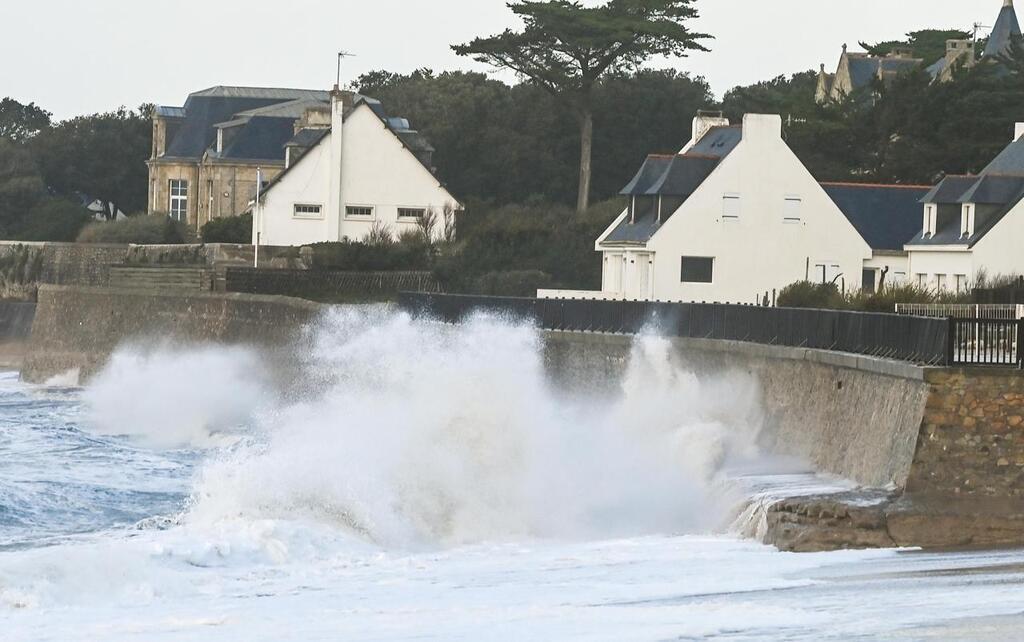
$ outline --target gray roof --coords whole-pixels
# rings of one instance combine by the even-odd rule
[[[920,59],[895,57],[882,58],[879,62],[882,73],[902,73],[913,69],[921,65],[923,61]]]
[[[212,97],[221,98],[271,100],[275,102],[281,102],[302,99],[311,99],[327,101],[331,98],[329,92],[321,90],[278,88],[245,87],[237,86],[217,86],[207,89],[192,93],[190,97]]]
[[[172,118],[184,118],[186,114],[184,107],[162,106],[158,106],[154,109],[157,116]]]
[[[927,73],[934,79],[938,78],[945,70],[948,66],[949,63],[946,57],[942,57],[936,62],[926,68]]]
[[[248,160],[283,161],[285,157],[285,146],[294,135],[294,119],[286,118],[254,117],[247,122],[216,157],[221,159]]]
[[[960,204],[971,203],[1004,205],[1019,200],[1024,187],[1024,176],[1017,176],[994,174],[990,174],[980,177],[959,199]]]
[[[978,178],[977,176],[965,176],[951,175],[945,177],[940,183],[935,186],[922,198],[921,202],[925,204],[954,203],[958,203],[961,196],[974,185]]]
[[[984,57],[995,57],[1007,52],[1013,39],[1021,37],[1021,29],[1012,3],[1003,7],[991,32],[988,43],[984,52]]]
[[[862,88],[870,85],[878,75],[879,65],[880,58],[856,55],[850,55],[848,60],[851,84],[854,90]]]
[[[292,137],[286,144],[288,146],[294,146],[307,148],[311,148],[317,144],[330,132],[330,128],[309,128],[301,130]]]
[[[1024,137],[1010,144],[987,166],[982,170],[981,174],[988,174],[992,173],[1003,174],[1024,174]]]
[[[649,155],[634,177],[619,194],[634,197],[668,197],[675,208],[695,192],[728,154],[732,152],[742,139],[742,126],[720,126],[712,128],[683,154],[673,155]],[[645,243],[651,239],[661,226],[657,219],[656,198],[652,198],[646,203],[637,201],[642,211],[638,211],[632,221],[627,217],[604,238],[603,243]],[[663,212],[663,216],[666,220],[673,212]]]
[[[882,185],[839,183],[821,183],[822,187],[873,250],[902,250],[908,241],[921,231],[922,217],[920,199],[929,191],[928,187],[918,186]]]

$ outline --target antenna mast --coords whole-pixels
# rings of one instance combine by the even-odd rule
[[[340,90],[340,86],[341,71],[342,61],[344,58],[355,57],[355,55],[343,50],[338,52],[337,57],[337,72],[335,88]]]

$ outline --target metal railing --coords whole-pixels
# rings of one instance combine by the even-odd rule
[[[949,319],[873,313],[734,305],[617,301],[540,299],[416,293],[399,293],[399,305],[411,314],[432,317],[444,322],[457,323],[476,313],[490,313],[531,322],[545,329],[554,330],[636,334],[648,331],[666,336],[726,340],[853,353],[931,365],[949,365],[953,353]]]
[[[988,319],[950,319],[949,344],[947,362],[952,365],[998,366],[1024,368],[1024,320]]]
[[[896,314],[947,318],[1017,320],[1024,319],[1024,305],[997,304],[896,304]]]

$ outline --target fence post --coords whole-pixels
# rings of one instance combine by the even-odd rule
[[[1019,369],[1024,370],[1024,318],[1017,321],[1017,335],[1016,346],[1018,366]]]
[[[947,317],[947,335],[946,358],[946,367],[952,367],[955,363],[955,337],[956,323],[953,317]]]

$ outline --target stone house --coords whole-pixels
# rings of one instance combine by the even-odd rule
[[[833,74],[827,73],[825,65],[821,65],[817,80],[815,99],[819,104],[841,101],[855,92],[871,86],[875,81],[890,82],[901,74],[920,68],[926,61],[914,57],[909,50],[898,48],[883,57],[849,51],[844,43],[837,71]],[[955,69],[972,67],[978,63],[975,40],[950,39],[946,43],[945,56],[924,68],[936,82],[951,81]],[[1013,40],[1021,37],[1021,30],[1012,0],[1003,0],[1003,4],[988,40],[980,61],[997,61],[998,56],[1007,52]]]
[[[210,219],[241,214],[248,210],[255,196],[257,168],[261,170],[263,181],[269,181],[285,170],[288,154],[301,154],[303,140],[309,136],[304,129],[324,129],[329,123],[329,95],[327,91],[220,86],[190,94],[183,107],[157,106],[153,118],[152,153],[149,162],[149,184],[148,213],[165,214],[187,223],[197,231]]]
[[[460,205],[435,175],[432,160],[434,149],[422,135],[411,128],[408,120],[388,116],[380,101],[336,88],[331,94],[325,127],[303,130],[288,145],[285,170],[267,185],[254,211],[253,243],[257,245],[298,246],[319,242],[364,239],[374,228],[387,231],[394,237],[407,230],[420,230],[424,221],[434,219],[433,234],[437,239],[446,233],[444,227],[454,225],[454,212]]]

